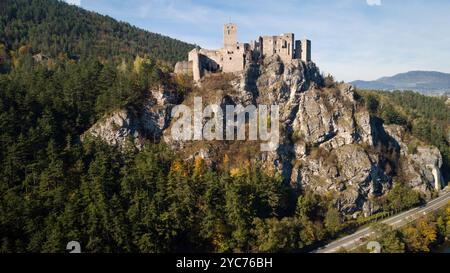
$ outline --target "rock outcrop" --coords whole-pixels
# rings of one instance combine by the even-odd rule
[[[431,197],[430,194],[433,189],[438,190],[442,189],[444,181],[440,170],[443,164],[442,156],[438,148],[427,145],[416,145],[420,142],[416,139],[411,139],[412,137],[408,135],[403,127],[396,125],[390,125],[383,128],[398,142],[401,148],[401,156],[399,174],[407,180],[411,186],[413,188],[424,194],[428,197]],[[412,143],[417,144],[408,146],[408,143]]]
[[[347,84],[341,84],[325,87],[319,70],[313,62],[305,63],[299,60],[295,60],[285,65],[276,55],[265,60],[263,65],[248,64],[243,72],[231,77],[226,88],[220,85],[211,90],[201,90],[204,104],[213,103],[223,106],[229,104],[246,106],[252,104],[280,105],[281,138],[279,148],[272,152],[259,152],[255,143],[225,142],[186,142],[174,141],[170,138],[169,131],[171,124],[170,111],[177,102],[171,95],[163,90],[153,91],[150,97],[139,110],[127,108],[116,112],[100,121],[86,133],[102,138],[112,145],[122,145],[127,138],[132,138],[138,148],[143,144],[142,140],[163,140],[190,160],[197,155],[206,158],[211,168],[220,163],[225,154],[233,154],[231,160],[238,166],[242,164],[242,158],[261,162],[268,171],[280,172],[287,183],[297,190],[309,190],[332,197],[336,206],[343,214],[350,215],[361,212],[367,215],[375,213],[380,209],[373,200],[386,194],[392,187],[394,182],[401,178],[426,197],[430,197],[433,190],[439,188],[442,182],[440,171],[442,164],[442,158],[437,148],[421,145],[412,151],[408,147],[410,141],[404,129],[398,126],[383,126],[383,122],[372,116],[357,100],[353,87]],[[182,104],[190,105],[193,95],[188,95]]]
[[[128,144],[134,145],[136,148],[141,149],[146,141],[159,141],[164,131],[170,123],[170,118],[171,110],[179,101],[179,96],[161,88],[159,89],[150,91],[147,99],[138,106],[131,106],[117,110],[105,116],[87,131],[81,138],[83,140],[88,137],[98,137],[105,141],[111,145],[117,145],[121,147]]]

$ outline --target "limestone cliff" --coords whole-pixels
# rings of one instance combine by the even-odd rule
[[[138,106],[129,106],[123,109],[120,109],[106,115],[81,136],[81,141],[88,137],[99,137],[111,145],[116,145],[123,147],[129,143],[139,149],[141,149],[146,141],[159,141],[164,131],[168,126],[170,122],[170,115],[172,107],[181,102],[179,96],[169,90],[165,90],[162,88],[150,91],[147,98]]]
[[[257,143],[237,141],[187,142],[173,141],[170,135],[170,111],[177,101],[170,96],[170,92],[163,90],[153,91],[141,109],[122,109],[98,122],[86,134],[97,136],[114,145],[122,145],[129,136],[139,148],[143,140],[164,141],[187,159],[199,156],[205,158],[212,168],[220,164],[226,154],[238,168],[246,160],[262,163],[268,172],[280,172],[288,184],[298,191],[308,189],[333,198],[336,206],[343,214],[350,215],[361,212],[371,215],[380,209],[373,200],[386,194],[392,187],[394,181],[401,177],[415,189],[421,192],[424,197],[430,197],[433,189],[440,187],[442,158],[437,148],[423,145],[411,151],[408,145],[411,139],[400,126],[384,126],[382,121],[372,116],[359,102],[352,86],[345,84],[325,87],[319,70],[313,62],[306,63],[296,59],[285,65],[277,55],[266,59],[263,64],[249,64],[242,73],[233,75],[211,76],[202,80],[201,87],[184,97],[183,104],[192,105],[193,96],[202,96],[204,105],[213,103],[223,106],[229,104],[241,104],[245,106],[251,104],[280,105],[281,136],[279,148],[273,152],[260,152]]]

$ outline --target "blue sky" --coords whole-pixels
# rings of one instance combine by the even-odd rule
[[[450,1],[446,0],[286,0],[216,0],[212,1],[202,0],[65,0],[89,10],[95,11],[132,24],[144,29],[166,35],[199,45],[206,48],[220,48],[222,44],[222,25],[230,21],[238,24],[238,40],[245,43],[261,35],[279,34],[285,32],[294,32],[297,39],[306,38],[312,40],[313,59],[323,72],[332,74],[339,80],[349,81],[358,79],[369,80],[411,70],[431,70],[450,72]]]

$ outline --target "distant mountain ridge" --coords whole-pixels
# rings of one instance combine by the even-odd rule
[[[363,81],[359,80],[350,82],[358,88],[363,89],[399,90],[409,90],[418,91],[424,93],[444,93],[450,91],[450,74],[433,71],[409,71],[411,72],[402,73],[389,77],[383,77],[374,81]]]

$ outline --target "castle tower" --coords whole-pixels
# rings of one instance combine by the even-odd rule
[[[301,41],[301,60],[305,62],[307,62],[311,61],[311,41],[306,39]]]
[[[279,55],[283,62],[287,63],[291,61],[293,58],[295,54],[294,49],[295,43],[294,34],[292,33],[286,33],[279,36],[277,37],[276,52]]]
[[[193,80],[197,82],[198,81],[201,79],[201,69],[202,69],[200,61],[200,56],[199,51],[201,50],[197,47],[188,53],[188,61],[191,62],[192,62],[192,66]]]
[[[294,59],[301,59],[301,42],[300,40],[296,40],[295,43],[295,50]]]
[[[236,24],[230,23],[224,25],[224,48],[227,49],[235,47],[237,43],[237,28]]]
[[[246,43],[239,43],[237,39],[237,25],[233,23],[224,24],[223,32],[224,30],[224,47],[217,50],[202,49],[197,47],[190,51],[188,55],[188,61],[180,62],[176,64],[175,71],[178,75],[183,73],[192,74],[194,81],[198,82],[205,74],[222,72],[225,73],[233,73],[243,71],[246,65],[250,63],[260,64],[261,60],[277,54],[284,63],[288,64],[294,59],[300,59],[304,62],[311,62],[311,40],[295,40],[294,33],[285,33],[278,36],[260,36],[257,41],[252,41],[250,44]]]

